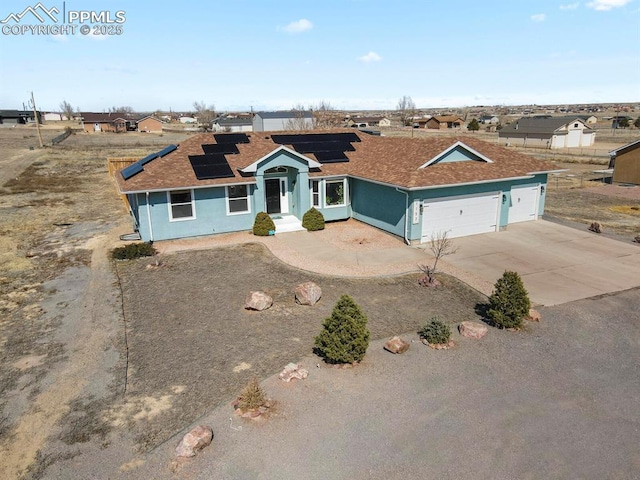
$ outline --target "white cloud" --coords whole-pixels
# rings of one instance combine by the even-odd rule
[[[580,3],[578,2],[573,3],[564,5],[560,5],[560,10],[575,10],[579,7]]]
[[[542,14],[535,14],[530,17],[532,21],[537,22],[542,22],[546,20],[546,15],[541,13]]]
[[[633,0],[595,0],[587,3],[587,7],[591,8],[597,11],[608,11],[614,8],[622,7],[626,5]]]
[[[309,30],[313,28],[312,22],[306,19],[299,19],[301,20],[294,21],[280,29],[288,33],[295,34],[304,32]]]
[[[358,57],[357,61],[358,60],[365,63],[377,62],[382,60],[382,57],[378,54],[375,52],[371,51],[364,56]]]

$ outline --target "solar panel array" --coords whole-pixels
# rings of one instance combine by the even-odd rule
[[[349,132],[350,133],[324,133],[302,134],[292,134],[272,135],[271,138],[275,143],[283,145],[291,145],[296,152],[304,154],[313,154],[320,163],[331,163],[348,162],[349,159],[345,152],[355,151],[353,144],[361,141],[357,134]]]
[[[195,175],[198,180],[203,180],[234,177],[234,173],[227,161],[226,155],[234,155],[239,153],[238,144],[248,144],[250,140],[246,133],[221,133],[223,134],[213,134],[216,144],[205,144],[201,146],[205,155],[190,155],[189,159]]]
[[[158,152],[148,155],[140,160],[125,168],[121,170],[122,177],[126,180],[130,178],[143,171],[146,164],[157,158],[160,158],[172,152],[177,149],[177,145],[172,144],[166,147]]]

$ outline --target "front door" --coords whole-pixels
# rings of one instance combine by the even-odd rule
[[[265,179],[266,212],[269,214],[288,213],[287,181],[287,177],[281,177],[277,178],[273,178]]]

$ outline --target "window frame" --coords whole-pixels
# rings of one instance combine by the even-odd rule
[[[226,212],[227,215],[242,215],[251,213],[251,202],[249,201],[250,193],[249,184],[239,184],[237,185],[229,185],[225,186]],[[247,208],[248,209],[240,211],[231,211],[231,201],[236,200],[240,200],[245,198],[246,202]],[[243,187],[247,190],[245,196],[231,198],[230,193],[230,189],[235,187]]]
[[[323,192],[324,208],[333,208],[344,207],[348,205],[348,187],[347,183],[348,183],[346,178],[342,178],[338,179],[325,179],[323,183],[324,189],[323,187]],[[329,205],[327,201],[326,202],[327,196],[327,183],[337,183],[342,181],[343,191],[343,199],[342,203]]]
[[[322,189],[323,180],[318,179],[310,179],[310,198],[311,206],[315,208],[322,208],[323,187]],[[314,196],[317,195],[318,202],[317,205],[314,202]],[[317,186],[317,193],[313,190],[314,182]]]
[[[177,190],[171,190],[166,192],[167,198],[169,221],[171,222],[175,222],[192,220],[196,219],[195,199],[194,190],[192,189],[181,189]],[[174,217],[173,208],[175,206],[183,206],[186,205],[190,205],[191,209],[191,215],[182,217]],[[179,193],[189,193],[190,198],[190,202],[184,202],[174,203],[172,200],[172,194],[176,194]]]

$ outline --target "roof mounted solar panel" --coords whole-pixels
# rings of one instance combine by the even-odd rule
[[[122,177],[126,180],[143,171],[143,167],[141,163],[137,162],[121,170]]]
[[[214,138],[218,144],[227,144],[231,143],[236,144],[246,144],[250,143],[250,140],[246,133],[222,133],[220,134],[214,134]]]
[[[135,162],[141,164],[139,165],[144,165],[158,157],[158,155],[157,153],[153,153],[149,155],[148,155],[137,162]]]
[[[293,148],[300,153],[313,153],[321,151],[355,151],[355,148],[348,142],[343,142],[331,141],[323,142],[313,141],[315,142],[295,143],[293,144]]]
[[[314,154],[316,158],[319,162],[323,164],[330,163],[334,163],[349,162],[349,158],[345,154],[344,152],[340,151],[322,151],[320,152],[315,152]]]
[[[172,152],[178,148],[177,145],[173,144],[172,144],[157,152],[156,156],[157,155],[158,157],[162,157]]]
[[[207,155],[203,155],[189,156],[189,160],[191,164],[197,179],[201,180],[223,178],[230,178],[235,176],[232,170],[223,154],[211,154]]]
[[[345,132],[343,133],[325,133],[303,134],[276,134],[271,136],[272,140],[278,144],[288,144],[292,145],[301,143],[314,142],[359,142],[361,141],[357,134],[353,132]]]
[[[230,143],[226,144],[225,143],[221,144],[206,144],[201,146],[205,154],[213,154],[217,153],[224,154],[239,154],[239,149],[235,143]]]

